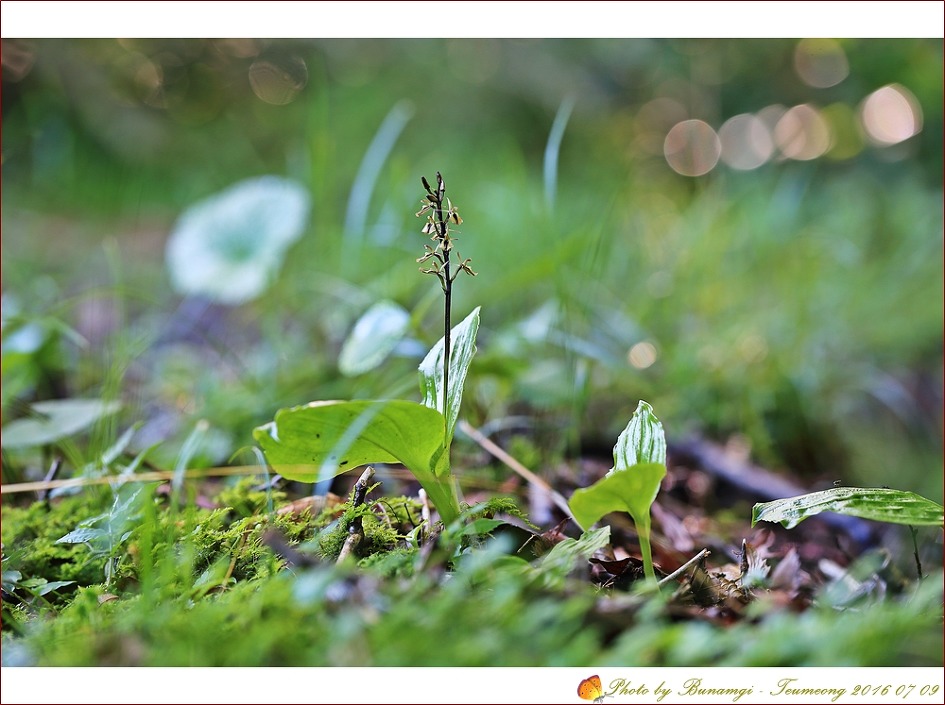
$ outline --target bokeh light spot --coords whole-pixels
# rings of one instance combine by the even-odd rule
[[[760,118],[749,114],[741,114],[731,118],[722,125],[719,131],[719,137],[721,144],[721,159],[730,167],[740,170],[751,170],[759,167],[770,159],[774,151],[774,144],[772,136],[768,128]]]
[[[831,147],[831,136],[829,126],[816,108],[807,103],[789,108],[775,126],[774,135],[777,146],[786,157],[797,160],[812,160],[824,154]]]
[[[914,95],[904,87],[898,84],[890,84],[875,91],[866,98],[861,107],[860,113],[863,126],[869,139],[878,145],[883,146],[897,144],[917,134],[922,128],[922,114],[921,109]]]
[[[664,155],[671,168],[679,174],[687,176],[701,176],[712,170],[718,162],[721,152],[721,143],[718,136],[711,126],[700,120],[686,120],[676,124],[668,133],[664,142]]]
[[[638,369],[645,369],[651,366],[656,362],[658,355],[656,348],[650,341],[642,341],[632,346],[628,352],[627,358],[629,363],[634,367]]]
[[[794,57],[795,70],[802,81],[811,86],[818,88],[824,88],[837,85],[849,75],[849,66],[845,53],[840,45],[832,39],[821,38],[801,39],[796,47]]]
[[[308,78],[307,66],[302,58],[294,55],[276,55],[258,59],[250,66],[249,77],[250,83],[255,94],[264,102],[274,105],[285,105],[292,102],[306,85]]]
[[[20,81],[29,74],[35,62],[36,56],[36,47],[32,42],[16,39],[4,39],[0,46],[0,64],[2,62],[3,80],[13,83]]]
[[[768,346],[764,337],[752,331],[741,336],[736,343],[736,349],[739,356],[744,362],[749,363],[759,362],[767,356],[768,350]]]

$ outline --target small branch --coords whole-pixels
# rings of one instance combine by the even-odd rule
[[[688,568],[695,563],[710,554],[709,549],[704,549],[697,554],[674,572],[661,579],[658,583],[661,586],[668,583],[683,573]]]
[[[63,464],[63,455],[57,455],[54,459],[42,483],[43,487],[38,491],[38,501],[45,502],[47,501],[50,489],[50,485],[56,478]]]
[[[116,475],[111,475],[96,477],[78,477],[55,480],[49,480],[0,485],[0,494],[7,494],[48,490],[65,487],[80,487],[131,482],[160,482],[171,480],[176,474],[172,471],[153,471],[124,476]],[[240,476],[257,475],[261,474],[259,465],[189,469],[184,471],[184,478],[189,479],[201,479],[209,477]]]
[[[357,516],[351,523],[348,529],[348,535],[338,556],[337,563],[341,563],[351,555],[363,539],[363,516]],[[354,486],[352,501],[352,507],[357,507],[363,504],[368,490],[369,484],[375,473],[373,466],[368,466]]]

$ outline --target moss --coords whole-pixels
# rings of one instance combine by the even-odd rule
[[[361,560],[358,565],[364,570],[373,572],[385,578],[409,578],[414,575],[418,549],[412,548],[396,548],[390,551],[375,553]]]
[[[492,497],[486,501],[469,509],[469,516],[472,518],[492,518],[498,515],[505,514],[519,519],[532,529],[538,531],[538,527],[531,523],[526,515],[517,505],[514,499],[507,497]]]
[[[316,526],[330,520],[323,530],[316,535],[314,545],[316,553],[326,560],[333,560],[337,558],[348,536],[351,523],[359,516],[362,520],[363,538],[356,551],[359,556],[366,557],[381,552],[388,552],[401,547],[407,534],[417,526],[422,506],[418,500],[403,497],[382,498],[373,503],[366,503],[356,507],[351,506],[351,499],[329,512],[323,512],[314,522]]]
[[[2,538],[4,549],[3,570],[19,570],[25,578],[44,578],[49,581],[75,581],[77,585],[89,585],[103,580],[104,558],[93,557],[86,546],[79,544],[61,544],[56,541],[74,529],[82,521],[101,513],[111,502],[111,494],[93,493],[61,498],[48,503],[36,502],[25,508],[2,506]],[[58,595],[50,595],[53,600],[60,599]],[[70,593],[67,587],[62,594]]]
[[[228,508],[241,517],[250,517],[266,513],[269,507],[270,499],[274,506],[284,501],[286,493],[274,490],[263,490],[255,489],[259,484],[258,479],[251,477],[241,478],[235,485],[222,489],[217,498],[218,503]]]

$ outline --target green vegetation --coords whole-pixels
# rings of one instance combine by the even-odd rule
[[[613,511],[625,510],[632,516],[639,538],[645,575],[655,583],[656,578],[652,563],[650,511],[666,472],[666,443],[663,429],[649,404],[641,400],[631,420],[614,447],[614,466],[605,477],[590,487],[577,490],[569,503],[579,526],[588,527]]]
[[[897,524],[943,526],[943,506],[914,493],[882,488],[860,488],[844,487],[755,505],[752,512],[752,523],[763,521],[779,522],[787,528],[792,528],[808,517],[827,511]]]
[[[836,84],[820,85],[806,73],[812,49],[795,40],[364,41],[150,40],[4,40],[2,246],[3,661],[5,665],[888,666],[942,665],[942,506],[942,437],[942,42],[845,39],[824,44],[847,68]],[[913,132],[895,140],[872,123],[867,102],[884,88],[872,110],[892,105]],[[696,117],[711,129],[712,166],[694,141],[675,150],[670,130],[699,135]],[[748,117],[755,153],[731,152]],[[462,202],[462,219],[442,178],[417,180],[439,167]],[[419,259],[419,230],[431,238]]]

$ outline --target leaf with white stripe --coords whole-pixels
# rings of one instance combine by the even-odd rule
[[[827,511],[878,521],[917,526],[922,525],[943,526],[943,506],[914,493],[884,488],[867,488],[841,487],[790,498],[786,498],[754,505],[752,513],[752,526],[761,521],[780,523],[786,528],[791,529],[808,517]]]
[[[666,465],[666,442],[662,424],[655,415],[651,405],[641,399],[628,425],[620,435],[614,448],[614,468],[609,472],[618,472],[643,463],[657,463]]]

